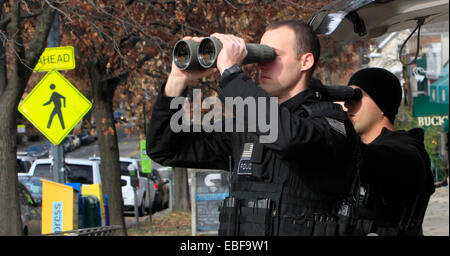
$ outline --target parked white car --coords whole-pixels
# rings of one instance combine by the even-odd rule
[[[146,210],[150,214],[155,197],[156,191],[153,180],[141,176],[141,171],[140,160],[133,158],[120,158],[121,172],[121,178],[127,181],[127,185],[122,187],[122,192],[124,203],[125,208],[134,208],[134,194],[130,179],[128,168],[129,165],[132,164],[138,169],[137,174],[139,182],[137,189],[137,194],[139,210],[139,215],[143,216],[145,212],[143,211]],[[146,202],[145,203],[145,210],[143,205],[142,201]]]
[[[137,173],[138,179],[137,193],[137,198],[138,212],[140,216],[144,215],[147,210],[148,214],[152,208],[155,196],[156,190],[154,186],[154,182],[150,179],[150,180],[145,177],[142,177],[141,172],[140,162],[137,158],[132,158],[120,157],[121,180],[126,181],[126,185],[122,187],[122,194],[124,205],[125,210],[134,210],[134,193],[129,174],[128,167],[131,163],[135,166],[138,171]],[[94,160],[100,162],[100,157],[93,157],[89,160]]]

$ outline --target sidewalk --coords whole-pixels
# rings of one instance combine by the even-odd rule
[[[435,193],[431,196],[425,216],[423,224],[423,231],[425,236],[449,236],[449,191],[448,187],[441,187],[436,189]]]
[[[191,212],[173,212],[168,209],[162,211],[155,213],[152,217],[152,225],[149,221],[149,217],[145,218],[145,220],[139,222],[139,229],[135,229],[133,225],[128,226],[128,235],[131,236],[192,236],[191,227]]]

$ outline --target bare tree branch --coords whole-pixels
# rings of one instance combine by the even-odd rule
[[[64,3],[66,2],[64,1],[55,1],[45,0],[46,3],[52,8],[57,11],[61,14],[67,19],[71,22],[73,23],[73,21],[70,17],[69,15],[68,15],[56,6],[57,5]],[[55,2],[55,5],[53,5],[49,2]]]
[[[13,79],[17,79],[20,80],[23,72],[23,68],[22,61],[25,55],[25,50],[22,41],[20,22],[20,1],[16,1],[18,0],[12,2],[11,19],[10,34],[12,35],[13,49],[16,55],[13,71]]]
[[[25,19],[34,18],[42,14],[43,8],[41,8],[32,12],[28,12],[27,14],[21,14],[20,17],[21,20]],[[3,28],[7,26],[11,21],[11,16],[12,15],[8,14],[1,20],[0,21],[0,28]]]
[[[47,7],[44,6],[44,9],[38,19],[38,22],[33,38],[28,45],[28,49],[26,53],[26,57],[25,61],[28,66],[34,67],[41,55],[45,47],[47,41],[47,37],[50,30],[51,25],[53,22],[56,11],[55,6],[49,6]],[[26,72],[32,72],[32,69],[31,69]]]

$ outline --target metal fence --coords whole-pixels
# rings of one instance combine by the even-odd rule
[[[74,230],[68,231],[51,233],[47,234],[43,234],[42,236],[112,236],[117,235],[120,233],[121,227],[120,225],[117,225],[113,226],[107,226],[88,228]]]

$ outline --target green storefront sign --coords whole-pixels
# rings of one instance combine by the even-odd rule
[[[448,120],[449,108],[449,71],[448,73],[449,68],[448,63],[443,69],[440,75],[440,79],[436,81],[430,85],[430,96],[418,96],[413,98],[413,116],[417,118],[418,125],[422,127],[438,126],[442,126]]]
[[[140,150],[141,160],[142,172],[145,173],[151,173],[151,160],[147,154],[146,151],[146,142],[145,140],[141,140],[140,143]]]
[[[449,104],[443,104],[437,103],[432,101],[431,97],[427,96],[417,96],[419,97],[414,97],[413,116],[417,118],[418,126],[424,127],[437,126],[442,126],[448,118],[449,110]]]

